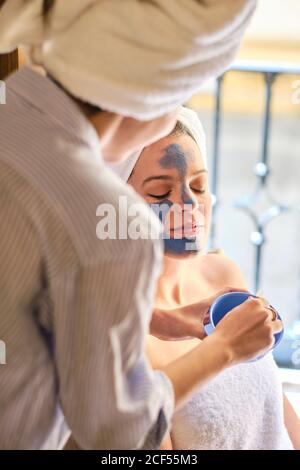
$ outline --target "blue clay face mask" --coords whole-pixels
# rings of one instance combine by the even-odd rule
[[[181,197],[179,202],[180,206],[184,206],[185,210],[190,210],[191,212],[194,203],[189,194],[185,181],[188,168],[188,158],[190,158],[179,144],[174,143],[165,148],[163,157],[159,161],[160,166],[164,169],[176,169],[181,181]],[[163,237],[166,254],[183,255],[199,252],[201,248],[197,239],[197,236],[185,237],[187,236],[175,237],[170,237],[170,234],[165,233]],[[169,216],[168,212],[172,210],[174,203],[167,198],[157,203],[152,203],[151,207],[159,218],[163,225],[165,226],[168,215]]]
[[[206,241],[207,214],[209,218],[209,203],[206,170],[203,165],[198,147],[193,138],[185,134],[174,134],[163,139],[150,146],[145,148],[129,178],[129,182],[134,188],[147,202],[162,223],[164,230],[162,237],[164,243],[166,256],[185,257],[199,253],[204,248]]]
[[[163,157],[159,161],[161,167],[167,169],[171,169],[176,168],[181,178],[186,177],[188,165],[187,160],[187,155],[179,144],[174,143],[165,148],[165,153]]]

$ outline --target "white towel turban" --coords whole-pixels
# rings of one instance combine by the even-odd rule
[[[208,169],[207,168],[207,156],[206,139],[203,127],[201,122],[197,114],[192,110],[182,106],[179,111],[178,115],[177,120],[184,125],[191,135],[195,141],[199,148],[202,156],[204,168]],[[123,162],[109,165],[112,170],[125,182],[127,182],[142,152],[142,149],[140,152],[136,152]]]
[[[0,52],[8,52],[20,45],[29,46],[31,61],[41,65],[75,97],[109,111],[143,120],[150,120],[172,111],[191,97],[207,79],[217,76],[229,65],[240,43],[242,36],[256,5],[256,0],[57,0],[46,22],[42,17],[42,0],[6,0],[0,11]]]

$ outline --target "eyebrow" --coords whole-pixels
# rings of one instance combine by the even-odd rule
[[[202,173],[207,173],[209,172],[205,169],[200,169],[202,170],[199,170],[192,174],[192,176],[196,176]]]
[[[143,185],[144,185],[149,182],[155,180],[170,180],[174,179],[170,176],[168,175],[160,175],[156,176],[152,176],[148,177],[144,180]],[[196,176],[202,173],[207,173],[207,171],[206,169],[202,169],[197,171],[191,176]]]

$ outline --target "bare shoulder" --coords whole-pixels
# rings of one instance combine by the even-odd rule
[[[202,271],[204,270],[203,274],[207,276],[211,280],[217,281],[221,288],[228,286],[243,288],[247,288],[246,280],[242,272],[237,263],[228,257],[220,251],[221,252],[210,252],[204,256],[200,267]]]

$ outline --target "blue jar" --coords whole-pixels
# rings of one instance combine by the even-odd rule
[[[243,292],[230,292],[225,294],[224,294],[216,299],[211,306],[208,317],[204,325],[205,332],[208,335],[212,334],[218,324],[226,314],[239,305],[246,301],[248,297],[257,297],[251,293]],[[277,347],[282,339],[284,333],[284,329],[278,333],[275,333],[274,336],[275,341],[271,349],[262,355],[250,361],[255,361],[260,359],[263,357],[270,351]],[[275,311],[279,320],[281,320],[281,318],[277,311],[271,306],[269,307]]]

